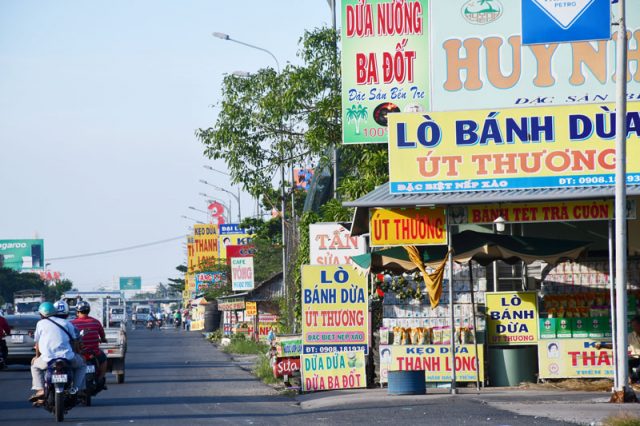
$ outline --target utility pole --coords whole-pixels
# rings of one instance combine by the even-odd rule
[[[628,386],[629,376],[628,366],[626,361],[627,357],[628,337],[626,331],[627,317],[627,227],[626,206],[627,202],[626,189],[626,151],[627,131],[626,124],[627,70],[627,37],[625,0],[618,0],[619,16],[616,46],[616,131],[615,210],[616,302],[616,352],[618,362],[616,366],[618,382],[612,401],[619,402],[637,402],[634,391]]]

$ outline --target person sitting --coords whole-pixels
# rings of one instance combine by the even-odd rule
[[[99,347],[100,342],[106,343],[107,341],[104,329],[101,323],[96,319],[89,315],[91,307],[89,303],[85,301],[80,301],[77,305],[77,318],[70,322],[80,331],[83,347],[83,354],[86,360],[91,355],[95,356],[99,366],[97,373],[97,379],[100,389],[106,389],[105,383],[105,379],[107,368],[107,356]]]
[[[77,331],[70,322],[56,316],[58,312],[51,302],[42,302],[39,307],[38,311],[41,317],[36,326],[34,335],[36,354],[31,364],[32,388],[35,392],[28,400],[35,403],[41,403],[44,396],[44,374],[50,361],[61,358],[68,361],[73,371],[73,382],[78,391],[82,395],[85,389],[85,383],[86,365],[83,358],[74,352],[73,341],[78,338]]]
[[[632,330],[628,335],[628,357],[627,361],[628,365],[629,375],[631,383],[637,383],[640,379],[639,369],[640,367],[640,315],[636,315],[631,319],[630,324]],[[603,348],[612,349],[612,343],[597,343],[596,346],[597,349]]]

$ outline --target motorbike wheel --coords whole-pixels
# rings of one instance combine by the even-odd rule
[[[64,412],[65,408],[64,403],[64,394],[60,392],[61,393],[55,392],[54,408],[56,420],[58,422],[63,422],[64,420]]]
[[[85,399],[85,406],[90,407],[92,404],[92,396],[88,393],[87,392]]]

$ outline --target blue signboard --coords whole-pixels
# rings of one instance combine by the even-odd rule
[[[611,15],[610,8],[611,0],[582,0],[562,1],[540,0],[522,0],[522,45],[599,40],[609,40],[611,35]]]

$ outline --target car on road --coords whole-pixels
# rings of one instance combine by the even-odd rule
[[[37,322],[40,320],[40,315],[34,315],[22,314],[20,315],[9,315],[5,317],[11,329],[11,335],[4,338],[8,348],[8,353],[7,364],[29,364],[35,355],[35,347],[34,335]]]

